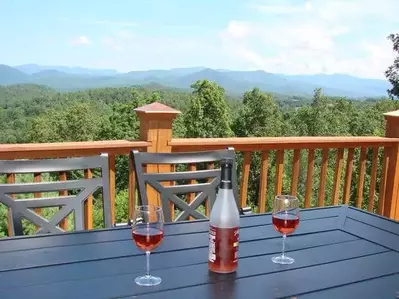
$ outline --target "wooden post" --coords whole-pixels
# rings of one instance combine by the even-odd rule
[[[387,170],[385,195],[384,197],[382,211],[383,215],[392,219],[399,220],[399,142],[398,142],[388,150],[388,154],[389,158],[388,163],[388,170]],[[385,113],[384,116],[386,121],[386,125],[385,136],[392,138],[399,138],[399,110],[391,112]]]
[[[135,109],[140,122],[140,140],[149,142],[149,146],[147,148],[147,152],[171,152],[171,147],[168,142],[172,139],[172,127],[173,121],[181,112],[158,102],[155,102]],[[160,205],[160,198],[158,193],[154,189],[147,185],[148,204]],[[150,173],[154,173],[167,172],[171,171],[170,165],[148,165],[146,171]]]

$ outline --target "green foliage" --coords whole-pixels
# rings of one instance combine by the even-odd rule
[[[37,142],[52,142],[75,141],[82,141],[95,140],[100,130],[103,120],[100,114],[98,105],[92,102],[74,102],[63,110],[51,109],[45,114],[33,119],[30,135],[30,140]]]
[[[272,95],[261,92],[258,88],[254,88],[254,89],[245,93],[243,97],[243,104],[239,109],[236,118],[234,119],[233,128],[235,135],[239,137],[255,137],[280,136],[284,135],[285,124],[283,120],[283,115]],[[248,184],[248,197],[252,206],[255,206],[259,195],[261,156],[260,152],[254,152],[251,161],[252,166],[250,170]],[[241,176],[242,170],[242,154],[238,154],[237,157],[239,175]],[[271,155],[269,162],[271,166],[275,165],[274,155]],[[270,190],[268,196],[272,196],[272,190]],[[273,175],[273,171],[270,171],[269,176]]]
[[[352,103],[344,98],[332,99],[325,96],[320,89],[316,89],[311,104],[299,108],[290,120],[291,124],[296,130],[295,135],[304,136],[341,136],[350,134],[350,125],[355,117]]]
[[[229,108],[224,95],[224,89],[213,82],[206,80],[198,81],[191,85],[193,89],[193,95],[190,99],[190,104],[184,115],[184,125],[186,129],[186,136],[195,138],[204,137],[225,137],[232,136],[232,131],[230,127],[231,121]]]
[[[139,87],[106,88],[75,92],[59,93],[47,88],[31,85],[0,87],[0,118],[3,128],[0,132],[0,143],[49,142],[96,140],[138,139],[139,123],[134,108],[156,101],[172,107],[182,112],[173,123],[173,137],[219,137],[238,136],[242,137],[287,136],[363,136],[368,135],[383,136],[385,131],[383,113],[399,109],[399,102],[386,99],[367,99],[363,101],[354,101],[344,98],[336,98],[326,97],[320,89],[316,89],[312,99],[292,96],[286,96],[264,93],[255,88],[246,92],[241,99],[234,97],[226,97],[223,89],[214,82],[204,80],[193,83],[192,94],[153,86],[145,88]],[[128,179],[128,156],[119,156],[116,160],[116,222],[123,222],[127,221]],[[259,195],[259,179],[261,160],[261,153],[256,152],[252,154],[248,193],[249,206],[257,208]],[[326,192],[325,196],[327,204],[331,203],[336,150],[332,149],[329,153]],[[283,192],[290,192],[293,155],[293,151],[287,150],[284,157]],[[267,209],[269,209],[274,193],[275,163],[275,152],[270,151],[267,196]],[[307,151],[301,151],[300,170],[298,189],[298,197],[303,201],[305,194]],[[316,203],[320,181],[321,150],[316,150],[313,180],[312,203]],[[360,153],[356,150],[350,202],[355,202],[357,191],[359,157]],[[102,221],[101,194],[94,198],[94,226],[100,228]],[[7,209],[0,205],[0,235],[7,234]],[[371,152],[367,152],[368,157],[364,194],[367,195],[370,181]],[[377,192],[373,200],[377,200],[381,174],[381,166],[377,176]],[[242,171],[242,154],[237,153],[239,175]],[[42,214],[48,218],[54,211],[49,209]],[[35,227],[27,225],[27,232],[33,233]],[[72,173],[71,177],[82,177],[81,173]],[[382,150],[378,156],[380,166],[382,160]],[[367,205],[369,199],[365,197],[363,205]],[[5,178],[0,176],[0,182],[4,182]],[[32,179],[25,176],[24,180],[28,181]],[[341,178],[341,190],[343,185]]]
[[[283,121],[283,115],[271,94],[262,93],[259,89],[255,88],[253,90],[245,93],[243,99],[243,105],[239,108],[238,113],[234,121],[233,128],[235,135],[241,137],[251,136],[255,137],[274,136],[279,136],[283,135],[284,122]]]
[[[115,203],[115,219],[116,223],[127,223],[128,219],[128,192],[127,190],[123,190],[119,192],[118,192],[116,196]]]
[[[388,90],[388,92],[392,99],[396,98],[399,99],[399,33],[395,33],[397,34],[391,34],[387,37],[392,41],[393,45],[393,49],[397,54],[396,58],[394,60],[393,64],[389,67],[385,73],[386,76],[389,81],[392,85],[392,88]]]

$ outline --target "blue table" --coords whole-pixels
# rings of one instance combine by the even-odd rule
[[[0,240],[0,298],[155,298],[213,298],[293,298],[380,298],[395,298],[399,288],[399,223],[353,208],[339,206],[302,210],[300,224],[296,232],[287,238],[287,252],[296,259],[293,265],[275,265],[270,258],[280,252],[282,238],[272,227],[270,214],[242,216],[240,233],[239,266],[237,273],[226,275],[217,275],[208,272],[207,264],[208,244],[208,221],[200,221],[166,224],[164,242],[151,256],[152,273],[163,277],[163,283],[156,287],[140,287],[134,284],[134,278],[145,272],[145,257],[132,242],[130,228],[120,228],[42,236],[6,238]]]

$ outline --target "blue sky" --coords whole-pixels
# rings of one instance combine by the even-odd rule
[[[327,73],[345,73],[363,77],[383,78],[383,73],[393,60],[392,46],[386,38],[388,34],[399,31],[399,0],[202,0],[27,0],[0,0],[0,63],[11,65],[34,63],[42,65],[61,65],[115,69],[122,71],[200,66],[240,70],[263,70],[275,73],[300,74]]]

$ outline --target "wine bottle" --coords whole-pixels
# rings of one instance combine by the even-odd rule
[[[221,178],[215,202],[210,213],[209,244],[208,266],[210,271],[218,273],[230,273],[236,271],[238,264],[239,230],[239,212],[233,190],[232,178],[233,164],[233,159],[221,159]]]

